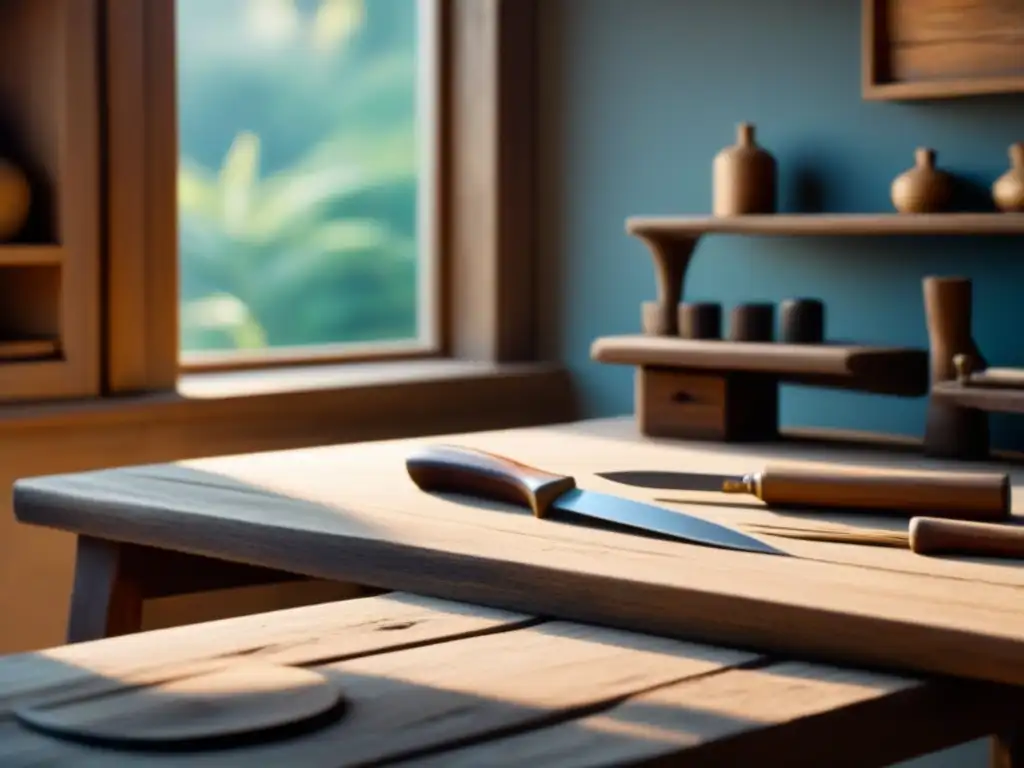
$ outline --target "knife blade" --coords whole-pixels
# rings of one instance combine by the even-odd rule
[[[406,458],[407,472],[417,487],[426,492],[448,492],[527,506],[538,519],[546,518],[556,509],[634,529],[659,534],[692,543],[734,550],[781,555],[787,554],[755,538],[718,524],[665,508],[603,493],[578,488],[573,477],[551,473],[520,463],[508,458],[469,448],[447,445],[427,445],[415,451]]]
[[[682,490],[716,492],[721,492],[726,483],[735,479],[735,475],[726,475],[669,471],[653,471],[636,470],[632,471],[616,471],[595,473],[597,476],[621,484],[636,487],[663,490]]]

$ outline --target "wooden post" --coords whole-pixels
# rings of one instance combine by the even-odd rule
[[[987,366],[972,337],[972,285],[970,279],[957,277],[926,277],[923,282],[924,303],[929,342],[931,385],[957,379],[953,358],[959,354],[969,355],[976,370]],[[982,459],[988,456],[989,447],[988,415],[981,411],[941,402],[932,396],[929,401],[924,445],[926,455],[939,457],[963,459]]]
[[[683,285],[688,267],[699,237],[680,238],[671,240],[638,235],[648,247],[654,260],[657,286],[657,297],[658,309],[649,330],[644,330],[651,335],[672,336],[678,335],[678,306],[683,294]]]

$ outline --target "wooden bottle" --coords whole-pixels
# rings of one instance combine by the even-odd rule
[[[993,200],[997,208],[1005,212],[1024,212],[1024,142],[1016,142],[1009,149],[1009,156],[1011,164],[1010,169],[999,178],[993,185],[992,190]]]
[[[730,216],[748,214],[770,214],[776,211],[777,164],[773,156],[758,145],[755,138],[755,126],[749,123],[741,123],[737,130],[737,144],[724,149],[715,157],[713,165],[713,213],[717,216]]]
[[[948,174],[935,167],[936,152],[927,148],[918,148],[915,153],[915,166],[901,174],[891,184],[891,196],[894,207],[901,213],[934,213],[946,210],[950,203],[953,191],[952,180]]]

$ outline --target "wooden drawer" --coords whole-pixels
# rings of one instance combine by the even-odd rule
[[[763,440],[777,438],[778,382],[773,378],[757,374],[723,374],[641,366],[636,369],[635,402],[637,418],[642,433],[649,436],[723,441]]]

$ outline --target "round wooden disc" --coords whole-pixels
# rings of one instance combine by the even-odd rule
[[[113,746],[155,748],[234,738],[300,725],[332,711],[342,702],[340,686],[320,673],[308,669],[246,662],[232,665],[223,669],[150,686],[118,690],[106,695],[15,711],[16,717],[28,726],[53,736]]]

